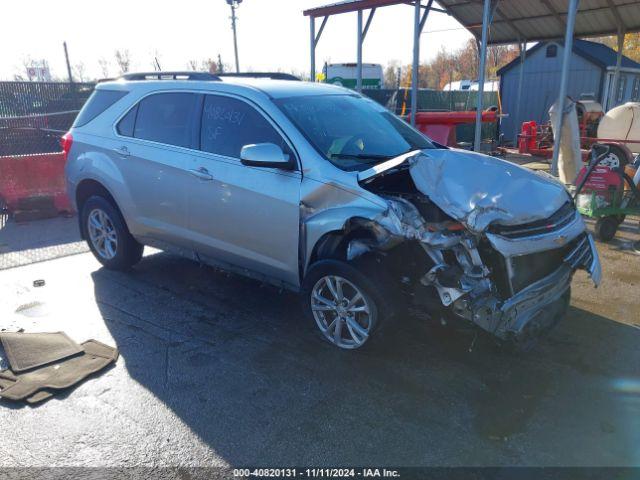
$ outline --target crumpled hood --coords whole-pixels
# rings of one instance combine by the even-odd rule
[[[516,225],[548,218],[570,199],[565,187],[546,174],[540,174],[497,158],[462,150],[450,149],[433,149],[418,153],[411,158],[410,174],[418,190],[429,197],[436,205],[449,215],[465,224],[472,232],[479,233],[483,231],[492,223],[504,225]]]

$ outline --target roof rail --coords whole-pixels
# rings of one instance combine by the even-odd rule
[[[240,73],[223,73],[215,74],[219,77],[231,77],[254,78],[265,78],[270,79],[279,80],[302,81],[299,77],[291,74],[279,72],[242,72]]]
[[[207,72],[185,71],[155,71],[153,72],[147,72],[129,73],[123,74],[120,78],[131,81],[140,80],[198,80],[219,81],[220,79],[218,76]]]

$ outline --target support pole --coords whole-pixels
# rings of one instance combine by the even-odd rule
[[[617,95],[619,87],[620,73],[621,64],[623,52],[624,44],[625,31],[621,26],[618,30],[617,41],[618,48],[616,62],[612,85],[613,83],[612,95],[609,97],[613,99],[614,105],[617,101]]]
[[[315,82],[316,75],[315,60],[315,50],[316,46],[315,31],[315,17],[310,16],[310,82]]]
[[[236,6],[234,3],[230,3],[231,10],[232,14],[231,18],[232,22],[232,26],[234,42],[235,64],[236,69],[236,73],[240,73],[239,65],[239,61],[237,41],[236,18],[236,12],[235,14]]]
[[[412,91],[411,96],[411,125],[416,126],[417,101],[419,73],[419,52],[420,30],[421,0],[415,0],[414,17],[414,34],[413,57],[411,81],[412,81],[411,88]]]
[[[63,44],[64,51],[67,70],[69,81],[71,83],[73,83],[73,80],[71,67],[68,52],[66,41],[64,41]]]
[[[520,110],[522,91],[523,86],[524,72],[526,56],[526,47],[527,43],[526,40],[521,44],[519,42],[520,54],[520,69],[519,74],[517,96],[516,111],[514,120],[515,124],[515,129],[514,142],[517,147],[517,145],[520,126]]]
[[[557,121],[553,132],[554,136],[554,146],[552,163],[551,168],[551,173],[556,176],[558,172],[558,166],[559,148],[561,141],[565,101],[567,94],[569,71],[570,62],[572,53],[573,37],[576,16],[579,0],[569,0],[569,4],[567,16],[566,25],[563,60],[561,74],[559,98],[558,102],[559,106]]]
[[[358,92],[362,92],[362,74],[363,70],[362,63],[362,46],[363,40],[362,36],[363,26],[363,11],[358,9],[357,14],[357,75],[356,88]]]
[[[490,18],[490,8],[491,0],[484,0],[483,18],[481,44],[479,53],[480,57],[479,66],[478,92],[474,144],[474,151],[480,152],[481,140],[482,116],[484,87],[485,79],[486,60],[488,36],[488,26]]]

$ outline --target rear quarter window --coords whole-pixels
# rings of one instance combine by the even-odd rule
[[[117,90],[95,89],[79,113],[73,125],[75,127],[79,127],[87,124],[116,102],[129,93],[127,91]]]
[[[117,130],[119,134],[125,136],[129,137],[133,137],[135,122],[137,114],[138,106],[139,105],[135,105],[120,121],[117,126]]]

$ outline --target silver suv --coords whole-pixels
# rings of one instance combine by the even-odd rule
[[[342,349],[356,349],[368,343],[380,326],[407,308],[418,309],[440,322],[469,321],[505,341],[524,348],[561,318],[569,304],[571,280],[576,269],[585,269],[597,285],[600,279],[600,265],[595,245],[565,188],[552,178],[488,156],[438,145],[378,104],[353,92],[336,86],[285,80],[222,77],[192,73],[128,74],[118,80],[99,84],[63,141],[69,194],[78,208],[81,232],[97,259],[107,268],[127,269],[142,259],[143,244],[177,252],[198,260],[303,293],[304,310],[325,339]]]

